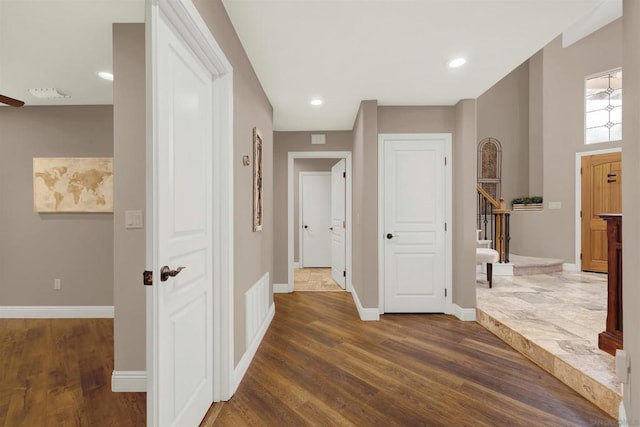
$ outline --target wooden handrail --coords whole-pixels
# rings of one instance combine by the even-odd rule
[[[477,188],[477,192],[481,194],[485,199],[487,199],[492,206],[497,209],[500,209],[501,207],[500,203],[493,199],[492,196],[487,193],[481,186],[477,184],[476,187]]]

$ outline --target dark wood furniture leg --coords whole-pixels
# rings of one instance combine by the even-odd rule
[[[489,287],[492,288],[492,263],[487,263],[487,279],[489,283]]]

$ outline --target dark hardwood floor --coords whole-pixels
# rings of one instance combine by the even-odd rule
[[[215,411],[203,424],[219,426],[352,426],[523,426],[618,425],[614,420],[474,322],[462,322],[446,315],[384,315],[379,322],[360,322],[350,294],[344,293],[316,293],[275,294],[276,315],[252,364],[234,397]]]
[[[72,426],[144,426],[146,421],[146,393],[112,393],[110,384],[113,367],[113,319],[0,319],[0,426],[11,427]]]
[[[275,294],[276,315],[255,358],[237,392],[229,402],[214,405],[202,426],[420,426],[525,426],[618,425],[615,421],[474,322],[461,322],[448,315],[385,315],[380,322],[360,322],[350,294],[335,292]],[[113,367],[113,321],[108,319],[39,320],[0,319],[0,426],[145,426],[145,393],[111,393],[110,378]]]

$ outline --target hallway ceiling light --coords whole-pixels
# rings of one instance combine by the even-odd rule
[[[114,80],[114,77],[112,73],[104,71],[102,71],[98,73],[98,76],[105,80],[112,81]]]
[[[316,98],[311,100],[311,105],[315,106],[319,106],[323,104],[323,103],[322,99]]]
[[[466,59],[464,58],[456,58],[449,62],[448,66],[451,68],[457,68],[465,64],[466,63]]]

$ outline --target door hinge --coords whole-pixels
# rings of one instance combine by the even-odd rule
[[[581,166],[580,171],[580,175],[582,175],[583,169]]]
[[[346,172],[343,172],[343,178],[346,178]]]
[[[580,218],[582,218],[582,211],[580,211]]]
[[[444,164],[446,167],[447,163],[447,157],[445,157],[444,160]]]
[[[346,228],[346,220],[343,220],[342,223],[342,228]]]
[[[148,286],[152,286],[153,284],[153,272],[151,271],[144,271],[143,274],[143,285]]]
[[[580,260],[582,260],[582,253],[580,253]]]
[[[445,297],[447,297],[447,288],[445,288],[444,293]]]
[[[444,230],[447,231],[447,223],[445,222],[444,226]]]
[[[347,278],[346,277],[346,271],[347,270],[343,271],[343,277]]]

